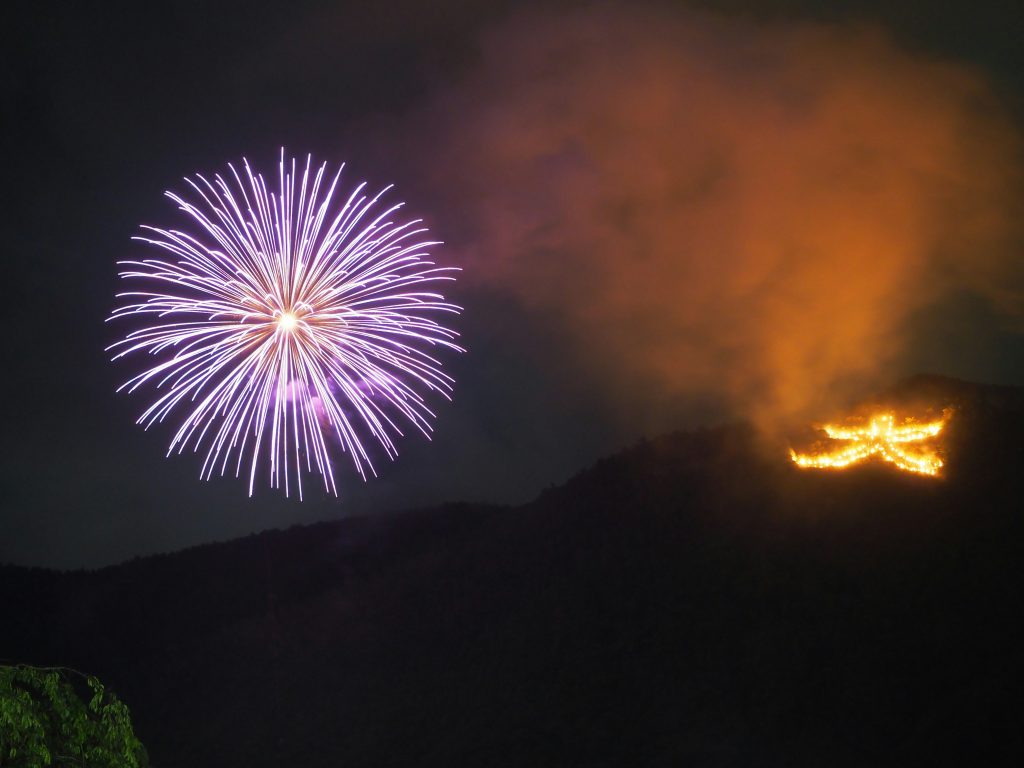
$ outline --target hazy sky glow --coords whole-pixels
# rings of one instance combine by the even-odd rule
[[[722,395],[734,413],[767,422],[808,417],[900,365],[917,338],[910,319],[962,290],[971,291],[1019,328],[1021,301],[1021,138],[979,72],[903,51],[879,28],[790,22],[761,24],[694,13],[633,10],[522,16],[486,34],[480,61],[468,78],[438,96],[427,117],[431,180],[445,180],[468,227],[459,239],[468,280],[514,295],[531,312],[540,312],[563,327],[581,369],[630,418],[655,402]]]
[[[737,416],[772,422],[814,416],[852,394],[920,370],[1003,383],[1024,383],[1021,164],[1024,56],[1008,5],[859,2],[704,2],[697,11],[680,4],[544,4],[537,9],[450,1],[373,7],[234,3],[72,9],[18,20],[6,98],[15,201],[8,206],[6,398],[0,561],[67,566],[92,565],[293,523],[454,500],[519,502],[638,437]],[[262,167],[273,165],[281,146],[297,157],[309,152],[412,201],[464,275],[449,299],[467,309],[453,324],[471,353],[452,361],[456,400],[443,408],[434,442],[406,440],[396,463],[383,462],[379,480],[363,485],[353,473],[340,479],[341,499],[286,500],[268,488],[247,500],[234,481],[199,482],[195,457],[162,458],[173,431],[135,428],[138,404],[113,395],[121,377],[102,352],[118,335],[105,323],[118,284],[114,262],[141,255],[130,239],[138,223],[176,224],[161,195],[187,175],[244,156]]]

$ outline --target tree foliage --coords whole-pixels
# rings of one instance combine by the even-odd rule
[[[46,766],[105,768],[146,768],[149,764],[145,749],[134,733],[128,708],[96,678],[62,668],[41,668],[20,666],[0,666],[0,765],[4,768],[42,768]]]

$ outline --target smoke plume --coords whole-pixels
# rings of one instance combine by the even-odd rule
[[[554,322],[590,381],[621,401],[725,394],[736,410],[764,421],[810,416],[853,385],[883,381],[913,343],[910,318],[956,290],[980,293],[1010,316],[1020,310],[1020,140],[980,72],[902,49],[881,30],[861,26],[755,22],[690,13],[607,9],[513,20],[487,34],[469,75],[435,96],[416,122],[430,142],[428,174],[434,187],[454,190],[451,205],[462,221],[449,246],[466,269],[465,279],[485,290],[510,293],[521,306]]]

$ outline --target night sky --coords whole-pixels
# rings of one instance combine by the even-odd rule
[[[516,504],[641,436],[748,417],[767,428],[815,417],[844,399],[920,370],[1005,385],[1024,383],[1024,194],[1024,52],[1013,2],[836,2],[773,0],[664,4],[404,2],[389,3],[37,4],[10,24],[2,79],[8,200],[4,207],[6,314],[0,562],[63,567],[95,566],[273,527],[457,500]],[[259,485],[253,499],[234,477],[200,483],[194,454],[164,459],[169,431],[134,426],[147,397],[113,394],[128,371],[111,364],[104,350],[119,333],[105,322],[118,288],[115,261],[140,254],[130,239],[141,223],[173,225],[179,221],[162,193],[195,172],[214,172],[243,157],[271,172],[280,149],[348,166],[348,180],[390,184],[445,244],[438,259],[465,269],[450,298],[466,307],[456,324],[469,354],[444,358],[458,383],[453,404],[439,403],[434,442],[411,435],[376,480],[364,485],[339,456],[341,499],[313,494],[302,503]]]

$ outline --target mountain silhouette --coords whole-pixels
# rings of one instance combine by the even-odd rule
[[[71,666],[99,675],[128,703],[155,768],[259,766],[854,766],[1017,765],[1024,755],[1024,662],[1021,597],[1024,391],[921,375],[873,398],[880,403],[953,409],[943,442],[946,465],[942,479],[909,475],[873,460],[841,472],[799,470],[785,452],[743,423],[642,440],[517,508],[458,505],[273,531],[83,573],[0,567],[0,659]]]

